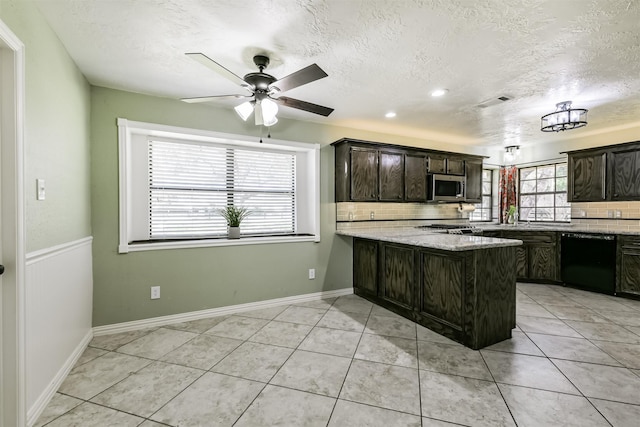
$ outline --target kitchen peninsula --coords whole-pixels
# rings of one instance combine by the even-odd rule
[[[515,327],[516,249],[523,241],[466,235],[453,235],[431,230],[407,228],[378,228],[338,230],[337,235],[353,237],[353,279],[354,293],[434,331],[474,349],[479,349],[512,337],[511,330]]]

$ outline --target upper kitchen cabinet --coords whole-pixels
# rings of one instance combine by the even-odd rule
[[[384,201],[402,201],[404,198],[404,191],[405,169],[404,164],[405,158],[403,153],[380,150],[379,153],[379,200]]]
[[[424,154],[405,154],[404,162],[405,166],[404,184],[405,182],[405,200],[412,202],[423,202],[427,201],[427,188],[426,184],[427,178],[427,171],[426,167],[427,163],[427,158]]]
[[[482,176],[483,168],[482,161],[474,160],[466,162],[466,202],[481,203],[482,201]]]
[[[427,167],[427,171],[430,173],[445,174],[447,169],[447,160],[445,157],[434,155],[428,157]]]
[[[590,149],[568,152],[568,202],[583,202],[640,200],[640,141],[633,142]]]
[[[447,157],[440,155],[430,155],[428,158],[427,171],[430,173],[440,174],[463,175],[465,174],[465,160],[453,157]]]
[[[640,147],[635,147],[611,152],[611,186],[611,199],[616,201],[621,200],[640,200]]]
[[[606,200],[606,163],[607,153],[599,151],[594,153],[582,153],[573,155],[569,155],[568,161],[569,177],[569,187],[568,198],[570,202],[593,201],[599,201]]]
[[[453,158],[447,158],[447,174],[458,175],[465,175],[465,160],[461,159]]]
[[[474,202],[480,201],[481,193],[482,157],[437,151],[348,139],[344,138],[331,144],[335,147],[335,202],[347,201],[362,202],[374,201],[397,202],[428,202],[427,173],[433,173],[457,175],[467,175],[469,197],[467,201]]]

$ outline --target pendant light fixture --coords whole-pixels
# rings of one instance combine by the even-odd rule
[[[572,101],[565,101],[556,104],[556,111],[541,117],[541,131],[546,132],[556,132],[573,129],[585,126],[587,125],[587,109],[571,109]]]
[[[505,147],[505,151],[503,157],[504,163],[509,164],[514,164],[512,163],[516,161],[519,156],[520,152],[520,146],[516,145],[511,145],[513,146],[507,146]]]

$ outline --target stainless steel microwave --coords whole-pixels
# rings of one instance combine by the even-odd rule
[[[466,177],[464,176],[433,174],[427,174],[428,184],[428,199],[431,201],[453,202],[458,201],[463,201],[465,198]]]

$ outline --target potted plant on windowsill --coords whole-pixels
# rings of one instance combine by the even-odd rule
[[[240,239],[240,225],[242,221],[251,213],[248,209],[236,207],[232,205],[230,205],[218,210],[221,216],[226,220],[228,228],[228,232],[227,239]]]

